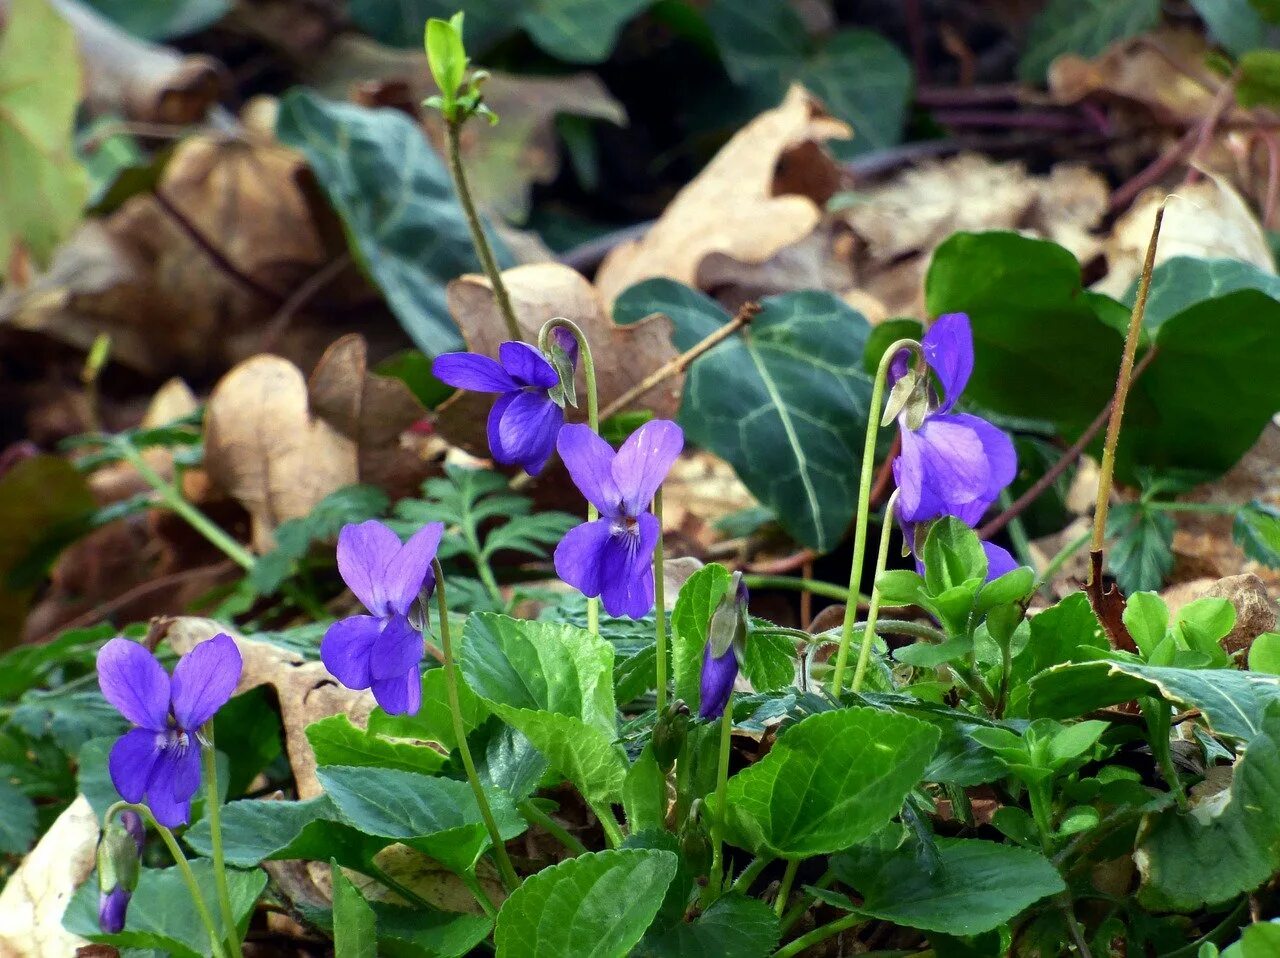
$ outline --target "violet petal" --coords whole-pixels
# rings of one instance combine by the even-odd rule
[[[222,633],[198,644],[179,660],[174,669],[172,680],[172,705],[175,718],[182,729],[194,730],[206,723],[234,692],[241,676],[243,661],[235,642],[228,635]]]
[[[115,789],[125,801],[136,803],[141,802],[147,790],[153,768],[159,755],[157,736],[162,733],[143,728],[135,728],[121,736],[114,744],[108,757],[108,770]]]
[[[532,387],[542,390],[549,390],[559,384],[559,376],[554,367],[538,349],[524,342],[510,341],[502,343],[499,347],[499,357],[503,368],[518,385]]]
[[[382,628],[382,620],[374,616],[350,616],[329,625],[321,644],[321,658],[327,670],[349,689],[359,690],[369,688],[373,680],[371,670],[371,655],[373,646]]]
[[[684,440],[683,432],[677,424],[668,420],[652,420],[639,427],[621,446],[612,465],[613,480],[621,495],[625,513],[634,516],[647,509],[675,460],[683,448]]]
[[[167,725],[170,700],[170,678],[153,654],[140,644],[126,638],[116,637],[104,644],[97,657],[97,669],[100,688],[104,696],[127,720],[136,725],[154,730],[163,730]]]
[[[390,611],[399,615],[406,615],[421,591],[424,583],[431,573],[431,564],[435,556],[444,531],[444,523],[431,521],[416,531],[392,556],[384,568],[382,579],[382,594],[385,598]]]
[[[499,423],[500,442],[509,463],[520,464],[529,474],[537,474],[545,464],[555,446],[556,438],[563,423],[563,410],[543,394],[527,391],[516,394],[504,410]]]
[[[605,516],[619,516],[621,496],[613,477],[612,465],[616,454],[606,442],[592,432],[589,426],[581,424],[564,425],[559,432],[556,448],[578,490]]]
[[[412,627],[405,615],[395,615],[386,621],[372,645],[369,661],[370,667],[371,685],[375,685],[380,681],[404,675],[407,670],[416,668],[423,658],[424,642],[422,635]]]
[[[400,676],[373,681],[372,692],[379,705],[386,713],[395,715],[404,714],[414,715],[418,713],[421,703],[421,678],[416,665]]]
[[[603,564],[603,553],[611,537],[612,520],[602,519],[581,524],[570,530],[562,539],[554,552],[554,563],[557,576],[563,581],[589,597],[598,597],[602,589],[601,575]]]
[[[519,387],[498,361],[487,356],[466,352],[445,353],[433,359],[432,374],[448,385],[477,392],[507,392]]]
[[[946,413],[953,408],[971,376],[974,363],[973,337],[968,317],[964,312],[941,315],[930,327],[922,340],[923,352],[927,363],[936,373],[943,390],[943,401],[937,412]]]
[[[340,532],[337,549],[337,561],[339,572],[348,587],[372,614],[382,617],[390,612],[384,585],[384,575],[387,565],[399,551],[402,544],[397,534],[378,520],[368,520],[362,523],[345,525]]]

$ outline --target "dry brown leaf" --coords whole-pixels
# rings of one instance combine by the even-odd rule
[[[277,356],[259,355],[242,362],[223,377],[209,399],[205,420],[205,469],[213,481],[244,506],[252,521],[253,548],[261,553],[272,548],[274,529],[284,520],[304,516],[327,494],[358,480],[356,444],[309,411],[307,386],[301,372],[291,363]]]
[[[838,166],[821,146],[826,140],[850,136],[849,127],[825,114],[816,102],[801,86],[793,85],[780,107],[763,113],[737,133],[690,184],[683,188],[643,239],[616,247],[603,261],[595,282],[608,303],[626,288],[647,278],[666,276],[697,287],[703,262],[710,253],[719,253],[745,263],[763,263],[810,234],[822,219],[822,205],[838,183]]]
[[[417,894],[435,907],[447,912],[479,914],[483,913],[474,896],[460,878],[427,856],[405,845],[393,844],[382,850],[375,856],[374,863],[393,879]],[[493,867],[483,860],[477,870],[477,877],[491,901],[500,906],[508,895]],[[402,899],[394,892],[379,884],[375,880],[349,873],[349,877],[373,900],[403,903]]]
[[[538,332],[547,319],[565,317],[580,325],[592,346],[601,409],[641,381],[649,373],[678,355],[670,342],[671,328],[669,318],[656,316],[624,327],[613,324],[598,293],[586,279],[565,265],[551,263],[520,266],[502,273],[525,341],[535,343]],[[448,288],[448,301],[451,313],[471,351],[496,357],[499,343],[510,339],[486,277],[470,275],[452,281]],[[441,407],[437,418],[440,431],[449,441],[473,453],[482,454],[487,446],[485,426],[491,395],[462,392]],[[657,417],[672,418],[677,410],[683,376],[674,376],[639,397],[634,406],[652,409]],[[585,418],[581,371],[579,372],[579,418]]]
[[[1105,214],[1109,187],[1099,175],[1077,164],[1060,164],[1047,176],[1030,175],[1021,162],[999,163],[978,154],[962,154],[950,159],[928,163],[906,170],[884,184],[865,192],[842,216],[865,245],[855,287],[882,303],[890,315],[921,312],[922,278],[935,247],[957,231],[1014,230],[1050,239],[1066,247],[1084,262],[1098,252],[1101,242],[1092,232]]]
[[[1164,187],[1154,187],[1143,192],[1128,212],[1117,221],[1105,248],[1109,270],[1105,278],[1094,286],[1095,290],[1117,297],[1122,296],[1139,276],[1158,206],[1168,197],[1156,255],[1156,265],[1176,256],[1191,256],[1204,259],[1231,258],[1250,263],[1268,272],[1275,272],[1274,261],[1263,228],[1240,195],[1222,177],[1211,175],[1195,183],[1178,187],[1171,195]]]
[[[1152,113],[1163,123],[1194,122],[1208,114],[1215,92],[1212,85],[1222,81],[1207,74],[1204,64],[1210,49],[1202,33],[1192,30],[1164,29],[1147,36],[1112,43],[1100,56],[1091,60],[1070,54],[1058,57],[1049,68],[1048,85],[1051,97],[1060,104],[1073,104],[1090,97],[1132,104]]]
[[[229,634],[236,642],[244,663],[237,694],[267,684],[275,689],[285,736],[285,748],[293,772],[298,799],[313,798],[322,792],[317,778],[315,756],[305,735],[306,726],[330,715],[347,714],[356,725],[365,726],[375,703],[369,691],[352,691],[340,685],[319,661],[307,661],[297,654],[270,643],[246,639],[211,619],[183,616],[162,620],[158,632],[177,654],[185,654],[197,644],[221,632]]]
[[[401,379],[371,373],[368,368],[367,345],[360,334],[350,334],[334,342],[320,359],[308,382],[308,393],[311,412],[326,421],[357,447],[358,481],[380,487],[394,499],[415,493],[423,480],[434,470],[412,450],[401,444],[401,435],[428,413]]]
[[[97,817],[84,797],[80,796],[62,813],[10,877],[0,893],[0,954],[7,958],[65,958],[87,942],[63,929],[62,916],[76,888],[88,878],[94,866],[98,827]]]

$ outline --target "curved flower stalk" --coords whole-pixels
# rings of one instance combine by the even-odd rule
[[[564,422],[563,408],[566,392],[572,397],[573,371],[577,357],[577,343],[570,334],[556,337],[556,343],[567,360],[567,388],[562,382],[562,375],[544,353],[524,342],[503,342],[499,348],[499,360],[470,352],[448,353],[436,357],[432,365],[433,374],[446,384],[473,391],[499,394],[488,417],[488,443],[494,459],[503,465],[518,465],[531,475],[539,474],[554,451],[557,437]]]
[[[343,526],[338,539],[337,562],[342,579],[371,614],[350,616],[332,624],[321,643],[321,657],[327,669],[346,687],[357,690],[371,689],[379,705],[389,714],[416,714],[422,701],[419,666],[424,654],[423,636],[409,618],[423,609],[437,583],[431,566],[445,528],[441,522],[428,523],[403,544],[394,531],[376,520]]]
[[[171,679],[154,655],[140,644],[124,638],[114,638],[104,645],[97,658],[98,681],[104,697],[135,727],[116,740],[109,757],[109,771],[114,787],[125,801],[136,804],[144,802],[160,825],[171,828],[188,823],[192,798],[201,785],[201,729],[234,692],[242,671],[242,659],[234,641],[224,633],[198,644],[178,661]]]
[[[654,608],[654,574],[651,562],[661,525],[648,508],[684,444],[681,427],[668,420],[654,420],[644,424],[623,443],[617,453],[587,426],[576,424],[563,427],[556,447],[576,486],[602,516],[569,530],[555,551],[554,562],[559,577],[589,597],[600,597],[609,615],[642,618]]]

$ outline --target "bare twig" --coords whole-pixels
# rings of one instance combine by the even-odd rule
[[[352,263],[350,251],[344,251],[300,284],[265,325],[259,347],[262,352],[271,351],[287,328],[293,317]]]
[[[1192,127],[1170,148],[1159,156],[1145,168],[1125,182],[1112,193],[1108,204],[1110,211],[1117,212],[1127,208],[1142,191],[1160,181],[1175,167],[1184,161],[1192,152],[1199,138],[1199,127]]]

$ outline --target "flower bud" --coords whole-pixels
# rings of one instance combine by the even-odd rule
[[[146,837],[144,824],[140,814],[132,809],[125,809],[119,813],[116,820],[123,826],[135,843],[138,856],[141,857],[144,848]]]
[[[721,599],[713,613],[709,627],[701,678],[699,717],[705,720],[721,717],[732,692],[739,670],[738,657],[744,647],[747,635],[749,594],[740,573],[735,573],[731,587]]]
[[[108,893],[100,892],[99,907],[99,927],[103,932],[112,934],[122,932],[125,923],[127,907],[131,896],[129,892],[119,886]]]
[[[671,770],[684,744],[689,722],[689,710],[683,701],[675,701],[663,715],[658,716],[654,726],[651,739],[654,756],[661,770],[665,774]]]
[[[579,353],[579,345],[577,339],[570,330],[562,326],[556,326],[551,332],[548,338],[546,357],[560,377],[560,384],[549,393],[550,398],[562,407],[566,404],[576,408],[577,404],[575,376]]]
[[[681,853],[684,859],[697,874],[705,872],[711,858],[711,844],[702,817],[702,802],[698,798],[691,805],[688,817],[682,824],[679,831],[678,839]]]

